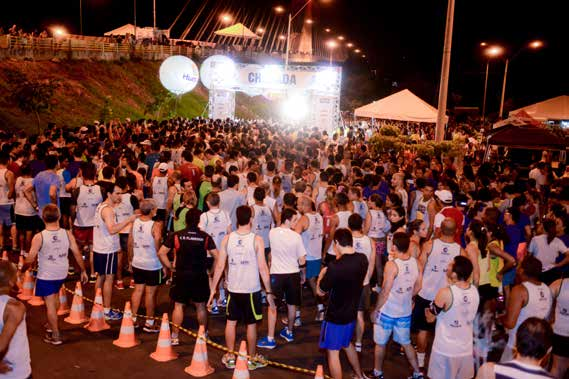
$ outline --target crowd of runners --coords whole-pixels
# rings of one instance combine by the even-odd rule
[[[132,311],[136,315],[142,307],[148,316],[155,316],[157,292],[168,290],[173,304],[172,323],[181,325],[186,305],[195,305],[198,324],[207,330],[208,314],[226,313],[225,345],[234,352],[237,324],[246,325],[250,371],[267,365],[258,351],[274,349],[280,344],[307,342],[295,340],[295,331],[309,318],[321,322],[319,347],[326,352],[330,376],[342,378],[340,352],[344,350],[355,378],[382,378],[389,340],[401,346],[415,378],[563,378],[569,365],[569,283],[563,278],[569,267],[569,171],[562,165],[552,165],[548,151],[527,170],[496,155],[483,163],[483,152],[468,147],[463,158],[423,156],[401,151],[375,152],[366,140],[366,133],[354,127],[330,133],[263,123],[178,118],[167,121],[109,122],[74,129],[54,128],[39,136],[0,133],[0,247],[16,261],[21,254],[26,260],[22,268],[3,260],[0,264],[0,370],[6,377],[26,378],[32,375],[23,304],[11,296],[18,270],[37,269],[36,295],[45,298],[47,314],[45,342],[56,346],[66,342],[57,322],[58,293],[65,280],[73,275],[102,289],[105,319],[121,320],[122,314],[111,309],[114,291],[132,288]],[[152,317],[134,321],[145,333],[156,333],[160,329]],[[364,372],[359,363],[361,354],[374,354],[374,368]],[[221,361],[228,368],[235,368],[236,356],[228,352]],[[267,309],[266,335],[258,335],[257,328],[262,322],[265,305]],[[365,338],[373,338],[374,352],[363,348]],[[179,344],[179,331],[173,326],[171,344]],[[315,307],[303,306],[302,299],[312,296]],[[506,340],[497,338],[501,330],[508,334]]]

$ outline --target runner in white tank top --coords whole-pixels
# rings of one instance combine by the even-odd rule
[[[535,317],[543,319],[547,319],[551,310],[552,300],[551,292],[549,288],[544,282],[537,285],[527,281],[521,283],[526,289],[528,296],[527,302],[520,311],[514,328],[509,330],[507,347],[514,349],[516,340],[516,333],[520,325],[529,317]]]
[[[25,188],[32,184],[33,178],[29,177],[23,177],[19,176],[16,180],[15,188],[16,196],[14,211],[16,215],[28,216],[28,217],[37,215],[37,212],[33,206],[30,202],[25,196]]]
[[[99,185],[86,185],[84,184],[79,187],[77,197],[76,215],[74,225],[80,227],[93,227],[95,223],[95,214],[98,206],[103,200],[101,189]]]
[[[335,216],[337,217],[338,222],[335,228],[335,229],[344,228],[348,228],[348,221],[349,217],[352,213],[352,212],[345,210],[341,211],[336,212]],[[335,256],[335,252],[334,251],[331,242],[330,244],[327,253],[328,254],[334,256]],[[333,239],[333,235],[331,233],[330,239]]]
[[[2,374],[1,377],[4,379],[24,379],[30,377],[32,372],[29,345],[26,328],[25,306],[15,299],[6,294],[0,294],[0,334],[4,329],[4,318],[8,302],[17,303],[23,313],[22,319],[16,328],[14,333],[9,342],[5,356],[3,357],[3,361],[11,370]]]
[[[93,233],[93,251],[100,254],[111,254],[119,251],[120,247],[119,239],[119,235],[110,233],[102,217],[101,213],[104,208],[109,207],[113,213],[114,220],[117,224],[115,211],[105,201],[97,206],[95,214],[95,217]]]
[[[251,232],[243,235],[237,232],[233,232],[228,236],[227,249],[226,247],[228,264],[227,284],[229,292],[240,293],[253,293],[261,290],[261,286],[259,276],[259,271],[255,246],[255,234]]]
[[[372,258],[372,253],[375,253],[373,248],[371,239],[367,236],[364,235],[359,237],[353,236],[353,245],[355,253],[360,253],[365,255],[369,263]],[[369,284],[371,275],[374,272],[371,270],[369,270],[365,277],[363,284],[365,286]]]
[[[168,196],[168,176],[154,176],[152,183],[152,197],[156,202],[158,209],[166,209]]]
[[[393,283],[390,291],[384,305],[381,307],[380,312],[394,318],[405,317],[410,315],[412,310],[412,300],[414,287],[419,275],[418,265],[416,259],[412,257],[405,260],[397,258],[392,261],[397,267],[397,274]]]
[[[551,287],[557,286],[558,290],[553,293],[557,293],[555,297],[556,302],[553,329],[554,333],[560,336],[569,337],[569,283],[567,279],[562,279],[557,283],[553,283]]]
[[[199,228],[210,235],[213,239],[217,248],[219,249],[221,245],[223,238],[227,235],[231,228],[231,219],[227,213],[218,208],[211,208],[211,206],[209,211],[201,214],[200,219]],[[209,207],[209,201],[208,204]]]
[[[369,227],[368,236],[375,239],[380,239],[385,238],[390,228],[390,224],[385,214],[382,210],[374,209],[369,209]]]
[[[268,206],[255,204],[252,206],[254,214],[252,224],[252,230],[254,233],[262,238],[266,249],[270,248],[269,233],[273,223],[272,213]]]
[[[153,271],[163,268],[157,255],[156,245],[153,233],[154,220],[143,221],[139,218],[134,221],[132,229],[133,251],[133,255],[132,266],[142,270]]]
[[[447,285],[447,278],[446,274],[449,263],[457,256],[461,254],[461,246],[454,242],[444,242],[440,239],[435,239],[432,243],[432,248],[430,253],[427,258],[423,273],[422,287],[418,294],[424,299],[432,301],[439,290]]]
[[[315,211],[311,213],[305,213],[308,222],[308,226],[305,230],[301,232],[301,236],[303,241],[304,246],[307,252],[306,260],[320,260],[322,256],[323,223],[323,219],[321,215]]]
[[[132,193],[122,193],[121,196],[121,202],[115,207],[115,211],[117,222],[121,223],[125,221],[134,214],[134,208],[131,202],[131,197],[134,196]],[[130,224],[120,231],[120,234],[129,234],[131,229]]]
[[[452,357],[465,356],[472,356],[473,344],[473,321],[476,315],[479,302],[479,296],[476,287],[472,285],[465,289],[460,288],[454,284],[448,287],[452,294],[452,303],[449,309],[439,314],[437,318],[434,340],[432,350],[441,354]]]
[[[40,233],[42,241],[38,256],[38,271],[37,278],[44,280],[61,280],[66,278],[69,264],[68,255],[70,244],[68,232],[65,229],[61,228],[57,230],[44,230]]]
[[[10,205],[14,203],[14,200],[9,198],[9,194],[10,190],[8,181],[7,177],[9,172],[13,177],[13,173],[6,168],[1,168],[0,171],[0,205]]]

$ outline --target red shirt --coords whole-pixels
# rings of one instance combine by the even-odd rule
[[[187,162],[178,167],[182,177],[183,178],[190,181],[195,191],[197,191],[199,187],[200,181],[202,174],[202,170],[196,165],[192,163]]]
[[[454,220],[456,224],[456,229],[454,238],[456,243],[461,244],[461,239],[462,231],[463,227],[464,217],[461,211],[456,208],[452,207],[448,207],[443,209],[440,213],[446,217],[444,218],[450,218]]]

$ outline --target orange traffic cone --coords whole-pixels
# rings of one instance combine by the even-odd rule
[[[92,310],[91,316],[89,322],[83,327],[92,332],[98,332],[104,330],[110,329],[110,325],[106,322],[104,317],[103,302],[102,293],[101,288],[97,288],[96,293],[95,299]]]
[[[122,348],[128,348],[133,347],[140,344],[140,340],[136,340],[134,324],[132,319],[131,304],[128,300],[125,305],[120,331],[118,339],[114,340],[113,343],[115,345]]]
[[[247,355],[247,346],[245,341],[241,341],[239,352],[236,363],[236,366],[233,374],[232,379],[249,379],[250,377],[248,368]]]
[[[318,364],[316,372],[314,379],[324,379],[323,366]]]
[[[34,293],[34,279],[32,275],[30,270],[27,270],[24,275],[24,281],[22,287],[22,293],[18,295],[18,298],[22,300],[29,300],[33,297]]]
[[[2,261],[7,261],[9,260],[8,253],[7,251],[3,251],[2,256]]]
[[[203,377],[211,374],[215,371],[213,367],[208,363],[207,346],[205,340],[201,338],[197,338],[193,355],[192,360],[190,365],[186,367],[184,371],[192,376],[197,377]],[[199,326],[198,337],[205,337],[205,330],[204,326]]]
[[[171,342],[171,338],[168,318],[168,314],[164,312],[161,325],[157,344],[156,351],[150,354],[150,357],[157,361],[161,362],[165,362],[176,359],[179,355],[172,350]]]
[[[64,315],[69,313],[70,311],[69,305],[67,299],[65,287],[63,284],[59,292],[59,305],[60,303],[57,313],[57,315]]]
[[[80,324],[88,321],[89,320],[86,316],[84,307],[82,289],[81,282],[77,280],[75,291],[75,295],[74,295],[71,307],[70,314],[64,321],[71,324]]]
[[[34,287],[34,295],[28,300],[28,304],[32,305],[33,306],[41,306],[45,304],[44,300],[40,297],[35,295],[35,285]]]

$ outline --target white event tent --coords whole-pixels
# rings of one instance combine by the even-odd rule
[[[401,91],[356,109],[354,113],[356,117],[360,117],[415,122],[436,123],[437,119],[437,109],[415,95],[407,89]],[[448,116],[445,116],[445,122],[448,122]]]
[[[516,115],[522,110],[534,119],[539,121],[556,120],[569,120],[569,95],[563,95],[540,102],[509,112],[509,116]]]
[[[127,24],[103,34],[106,36],[114,36],[130,34],[136,35],[136,37],[139,38],[153,38],[154,34],[154,30],[153,27],[142,27],[136,26],[136,34],[135,33],[135,26],[132,24]],[[157,29],[156,32],[157,35],[164,35],[169,38],[169,30],[163,30]]]

